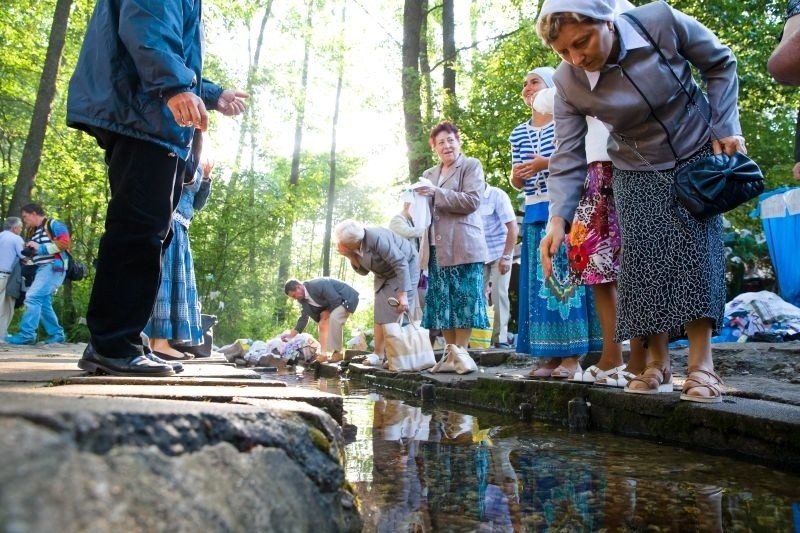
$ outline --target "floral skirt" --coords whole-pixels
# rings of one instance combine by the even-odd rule
[[[490,329],[483,292],[483,262],[441,267],[436,263],[436,246],[431,246],[428,273],[428,287],[421,325],[425,328],[446,330],[455,329]]]
[[[522,258],[520,272],[517,352],[535,357],[565,357],[581,355],[602,349],[602,332],[594,304],[593,293],[582,286],[571,284],[568,279],[568,260],[563,246],[553,260],[553,275],[545,278],[539,254],[539,244],[545,233],[545,222],[523,224]]]
[[[621,239],[617,211],[612,189],[613,177],[613,166],[610,162],[598,161],[589,164],[583,195],[576,210],[570,233],[566,235],[566,241],[570,270],[569,278],[571,283],[577,285],[596,285],[616,281],[620,266]]]
[[[672,190],[675,169],[659,171],[632,171],[615,169],[613,185],[620,223],[623,251],[618,287],[618,306],[615,339],[621,341],[632,338],[668,332],[671,337],[683,335],[685,323],[706,317],[712,320],[715,332],[720,327],[726,300],[725,271],[725,255],[722,237],[722,216],[715,216],[703,221],[697,220],[675,200]],[[676,168],[712,154],[709,144],[687,160],[680,162]]]

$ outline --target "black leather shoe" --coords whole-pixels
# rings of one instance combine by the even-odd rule
[[[183,365],[178,361],[167,361],[157,356],[152,352],[147,352],[144,356],[154,362],[161,364],[165,364],[171,367],[175,373],[180,373],[184,371]]]
[[[89,343],[78,363],[79,368],[94,373],[99,371],[112,375],[138,377],[144,376],[159,377],[167,377],[176,374],[170,365],[157,363],[143,355],[125,358],[110,358],[100,355]]]

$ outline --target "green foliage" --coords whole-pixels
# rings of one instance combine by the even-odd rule
[[[550,50],[543,45],[535,33],[534,21],[528,20],[523,22],[516,32],[485,53],[479,54],[474,58],[473,76],[479,77],[468,96],[468,103],[459,120],[459,125],[463,132],[464,152],[482,162],[487,181],[510,192],[511,188],[507,181],[511,170],[511,157],[508,136],[515,126],[530,119],[530,111],[521,99],[521,87],[527,72],[539,66],[549,66],[557,64],[555,57]]]

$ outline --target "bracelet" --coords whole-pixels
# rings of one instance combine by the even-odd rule
[[[509,260],[509,261],[513,259],[513,256],[511,255],[502,255],[501,258],[501,260]]]

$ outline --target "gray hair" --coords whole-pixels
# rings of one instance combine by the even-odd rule
[[[12,216],[5,219],[3,226],[3,231],[9,231],[17,227],[21,227],[23,224],[22,220],[18,217]]]
[[[348,219],[341,222],[334,228],[333,232],[335,240],[346,245],[351,245],[359,243],[364,239],[365,233],[365,228],[357,221]]]

